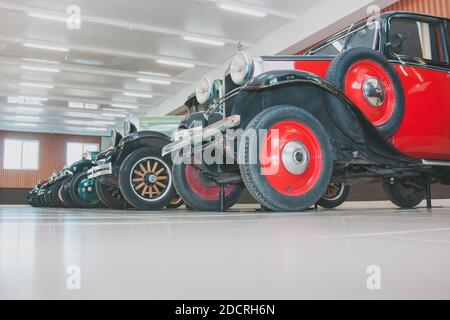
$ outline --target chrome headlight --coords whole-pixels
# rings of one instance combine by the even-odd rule
[[[116,147],[122,139],[123,138],[122,136],[117,130],[113,129],[111,132],[110,143],[111,147]]]
[[[231,63],[230,70],[230,74],[233,82],[237,85],[242,85],[249,80],[250,80],[253,75],[254,71],[254,62],[252,58],[244,52],[240,52],[233,58]]]
[[[213,82],[212,82],[207,78],[203,78],[199,83],[196,89],[196,96],[198,103],[202,105],[211,102],[214,97],[215,93],[215,87]]]

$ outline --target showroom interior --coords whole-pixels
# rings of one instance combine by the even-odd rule
[[[358,299],[450,299],[450,183],[445,183],[450,162],[450,133],[442,124],[450,113],[440,101],[450,102],[450,0],[128,0],[0,0],[0,299]],[[295,116],[315,124],[298,137],[327,130],[328,123],[345,123],[341,139],[355,139],[368,154],[383,149],[366,164],[364,152],[348,150],[337,143],[324,144],[320,134],[306,142],[290,141],[295,150],[292,162],[285,161],[286,147],[280,157],[287,174],[266,180],[284,197],[272,196],[262,185],[252,165],[243,164],[230,168],[212,165],[203,171],[193,165],[178,165],[170,152],[186,146],[192,118],[224,130],[237,127],[230,104],[234,103],[241,123],[257,100],[266,105],[294,87],[307,84],[322,90],[318,101],[336,101],[358,107],[358,101],[376,106],[373,113],[365,114],[365,110],[331,115],[329,121],[312,119],[304,109]],[[385,76],[384,87],[373,77],[363,83],[375,82],[374,89],[356,102],[339,92],[339,71],[351,32],[363,30],[365,25],[375,35],[377,47],[386,44],[387,52],[372,51],[361,60],[373,60],[364,72]],[[407,61],[398,53],[413,36],[392,37],[397,21],[419,18],[420,44],[432,47],[429,51],[411,46],[408,50],[423,50],[423,60]],[[324,172],[329,172],[328,183],[317,183],[304,193],[322,190],[311,202],[285,202],[284,184],[291,184],[289,177],[307,175],[316,165],[323,169],[304,181],[325,181]],[[404,174],[417,180],[421,195],[416,204],[406,204],[384,191]],[[336,174],[327,169],[327,147],[337,169],[338,153],[350,155],[348,170],[361,166],[367,175],[356,173],[349,188]],[[391,97],[386,108],[394,108],[389,117],[397,116],[397,106],[402,104],[402,119],[394,130],[377,119],[372,121]],[[234,62],[255,76],[236,80]],[[346,198],[334,206],[326,195],[342,185],[337,194]],[[331,44],[337,55],[324,57],[316,53]],[[314,71],[316,61],[335,67],[334,77],[322,66]],[[249,126],[264,122],[271,112],[262,112]],[[277,103],[279,117],[293,108]],[[320,157],[310,156],[316,146],[323,147]],[[286,135],[290,138],[295,127],[290,121]],[[430,112],[424,117],[414,107]],[[232,97],[224,94],[233,85]],[[223,116],[216,122],[211,122],[215,115]],[[382,102],[370,100],[370,93]],[[339,36],[348,40],[339,45]],[[433,72],[443,75],[430,79]]]

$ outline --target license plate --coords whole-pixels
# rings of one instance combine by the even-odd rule
[[[182,130],[175,133],[174,141],[178,141],[191,138],[202,131],[203,127],[193,127],[195,128],[184,130]]]

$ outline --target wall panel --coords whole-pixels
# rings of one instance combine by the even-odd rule
[[[0,131],[0,188],[9,188],[13,189],[28,188],[32,188],[38,180],[50,176],[52,172],[61,170],[65,163],[66,153],[66,146],[67,142],[73,142],[96,143],[100,145],[101,141],[101,137],[81,136],[54,134],[30,133],[20,132]],[[16,139],[37,140],[40,142],[39,151],[39,170],[35,171],[11,170],[3,170],[3,149],[4,139]]]

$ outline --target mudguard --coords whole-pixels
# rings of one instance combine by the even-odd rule
[[[96,165],[96,162],[92,160],[83,159],[81,160],[76,162],[70,166],[69,170],[75,174],[81,171],[90,169],[91,168]]]
[[[125,159],[128,155],[137,149],[144,147],[151,146],[161,148],[170,143],[172,139],[166,135],[159,132],[153,131],[140,131],[132,134],[122,139],[117,148],[117,161],[114,162],[114,166],[120,165]]]
[[[356,105],[352,102],[341,92],[329,82],[311,73],[292,70],[282,70],[263,73],[243,87],[236,99],[232,108],[231,115],[237,114],[241,116],[241,128],[245,129],[251,120],[262,111],[275,106],[286,105],[295,106],[306,110],[319,120],[328,134],[334,148],[335,155],[335,161],[346,164],[355,163],[372,163],[388,165],[419,165],[420,161],[406,156],[390,144],[378,131]]]

